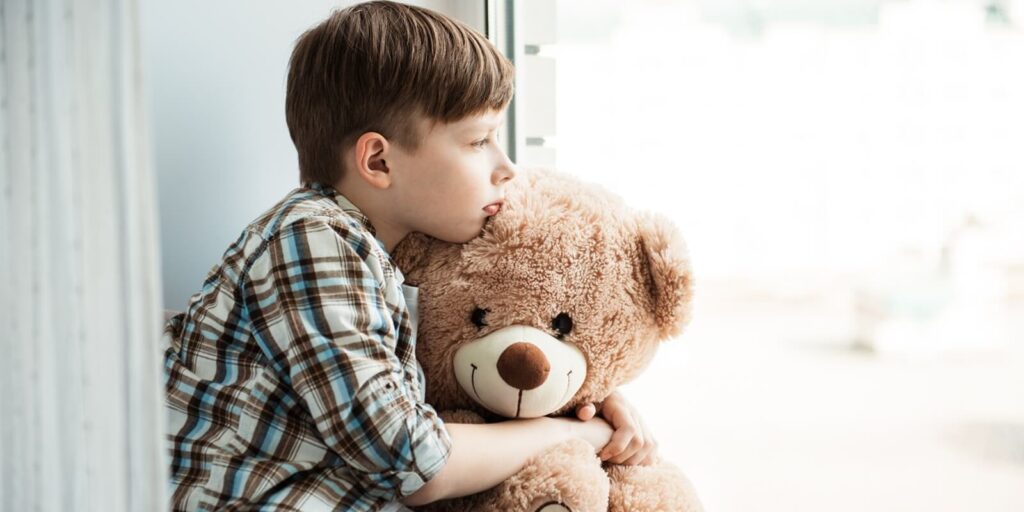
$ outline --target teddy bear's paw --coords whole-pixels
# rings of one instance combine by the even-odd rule
[[[656,511],[677,512],[702,512],[703,508],[690,482],[680,470],[673,465],[663,462],[648,466],[633,466],[611,465],[607,469],[610,482],[609,505],[608,510],[615,512],[652,512]]]

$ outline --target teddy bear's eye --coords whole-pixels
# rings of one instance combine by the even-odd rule
[[[471,318],[472,323],[479,328],[489,325],[484,321],[486,315],[489,311],[489,309],[482,308],[476,307],[472,313]]]
[[[563,312],[555,317],[552,322],[552,327],[556,330],[558,339],[562,339],[566,335],[570,333],[573,327],[573,322],[571,318],[568,314]]]

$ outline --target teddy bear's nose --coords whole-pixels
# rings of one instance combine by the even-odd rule
[[[550,371],[550,365],[543,351],[532,343],[518,342],[507,347],[498,358],[497,365],[498,372],[502,379],[511,386],[521,390],[529,390],[538,387],[545,382]]]

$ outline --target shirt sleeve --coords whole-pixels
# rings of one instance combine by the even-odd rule
[[[380,268],[371,245],[374,241],[336,220],[328,218],[306,218],[289,225],[270,241],[264,255],[265,280],[252,279],[250,314],[258,341],[279,374],[285,376],[309,411],[326,446],[342,458],[365,493],[386,500],[395,500],[414,493],[444,467],[451,449],[451,439],[433,408],[421,401],[405,382],[401,362],[395,352],[397,331],[384,292]]]

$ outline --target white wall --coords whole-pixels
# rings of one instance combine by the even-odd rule
[[[152,124],[154,155],[158,184],[164,307],[183,310],[190,295],[200,289],[204,276],[247,224],[298,184],[297,158],[285,123],[284,104],[287,64],[295,39],[305,30],[327,16],[332,10],[356,3],[323,1],[288,2],[237,0],[163,2],[150,0],[141,2],[141,37],[144,77]],[[445,12],[482,27],[482,12],[470,2],[437,1],[409,2]]]

